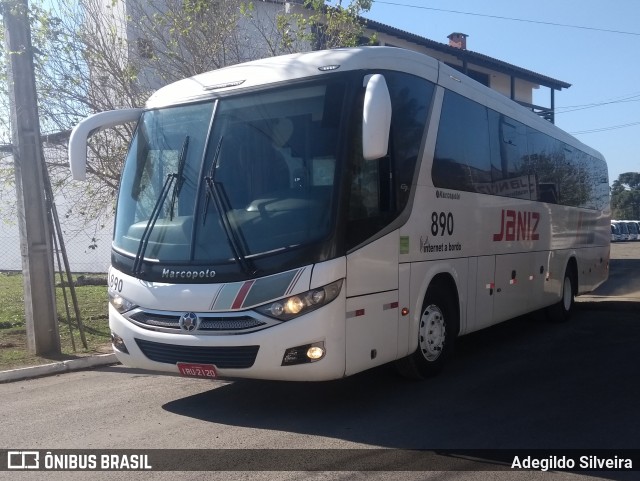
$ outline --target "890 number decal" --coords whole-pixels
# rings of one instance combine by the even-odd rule
[[[109,289],[114,291],[121,292],[122,292],[123,284],[123,280],[112,274],[112,275],[109,276]]]
[[[432,212],[431,217],[431,232],[433,236],[444,236],[446,232],[448,235],[452,235],[454,231],[454,223],[453,214],[450,212],[447,213],[443,212]]]

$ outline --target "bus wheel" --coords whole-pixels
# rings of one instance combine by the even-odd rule
[[[413,354],[397,361],[396,365],[401,375],[416,379],[423,379],[434,376],[440,372],[452,351],[455,338],[457,334],[458,319],[455,301],[449,290],[437,284],[429,287],[426,295],[418,328],[418,343],[417,348]]]
[[[562,286],[562,293],[560,301],[553,305],[547,308],[547,317],[553,322],[563,322],[569,320],[573,312],[575,299],[576,285],[575,277],[572,270],[569,266],[565,273]]]

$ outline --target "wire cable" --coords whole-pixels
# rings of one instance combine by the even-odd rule
[[[571,135],[581,135],[608,131],[620,129],[635,126],[640,125],[640,122],[633,122],[631,123],[618,125],[587,130],[582,131],[570,132]]]
[[[375,4],[382,4],[401,7],[411,8],[463,15],[475,16],[495,19],[512,21],[545,25],[558,27],[579,29],[634,36],[640,36],[640,32],[633,32],[593,27],[559,23],[555,22],[541,21],[503,16],[484,14],[473,12],[465,12],[461,11],[414,5],[387,1],[375,0]]]

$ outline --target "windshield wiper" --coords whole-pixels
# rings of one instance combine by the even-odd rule
[[[219,156],[223,140],[222,135],[216,149],[208,174],[204,179],[206,188],[206,197],[203,215],[203,226],[205,222],[210,198],[213,200],[220,217],[221,224],[228,241],[234,258],[246,275],[254,275],[256,270],[252,263],[245,257],[246,248],[242,247],[247,244],[242,237],[242,234],[232,225],[227,213],[231,208],[230,204],[223,185],[215,181],[215,175],[218,164]]]
[[[178,171],[176,175],[177,179],[175,183],[172,195],[171,203],[170,208],[170,220],[173,220],[175,203],[179,195],[185,180],[183,174],[186,161],[186,156],[189,144],[190,137],[186,136],[183,143],[179,157],[178,162]]]
[[[189,135],[184,138],[178,159],[178,172],[173,172],[168,174],[161,189],[148,221],[140,238],[140,242],[136,256],[133,262],[133,275],[139,275],[142,271],[142,264],[152,231],[156,224],[165,201],[169,195],[169,191],[173,184],[173,192],[171,195],[171,204],[169,214],[169,219],[173,221],[173,216],[176,200],[180,194],[184,180],[184,165],[186,161],[187,153],[189,146]]]
[[[175,173],[169,173],[166,178],[160,193],[152,210],[151,215],[145,227],[139,243],[132,270],[133,275],[140,275],[142,264],[151,233],[159,217],[163,204],[167,197],[172,184],[176,180],[177,174]]]
[[[219,157],[224,136],[221,136],[216,148],[210,169],[207,176],[205,176],[205,183],[209,184],[208,183],[207,179],[214,181],[215,177],[215,173],[217,168]],[[207,195],[205,200],[205,204],[203,212],[203,218],[202,223],[205,224],[206,219],[209,205],[210,197],[214,197],[209,194],[209,188],[207,188]]]

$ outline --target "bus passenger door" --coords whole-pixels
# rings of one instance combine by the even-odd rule
[[[346,303],[346,376],[396,359],[398,348],[398,320],[399,316],[398,297],[398,279],[399,233],[395,231],[347,255]]]

